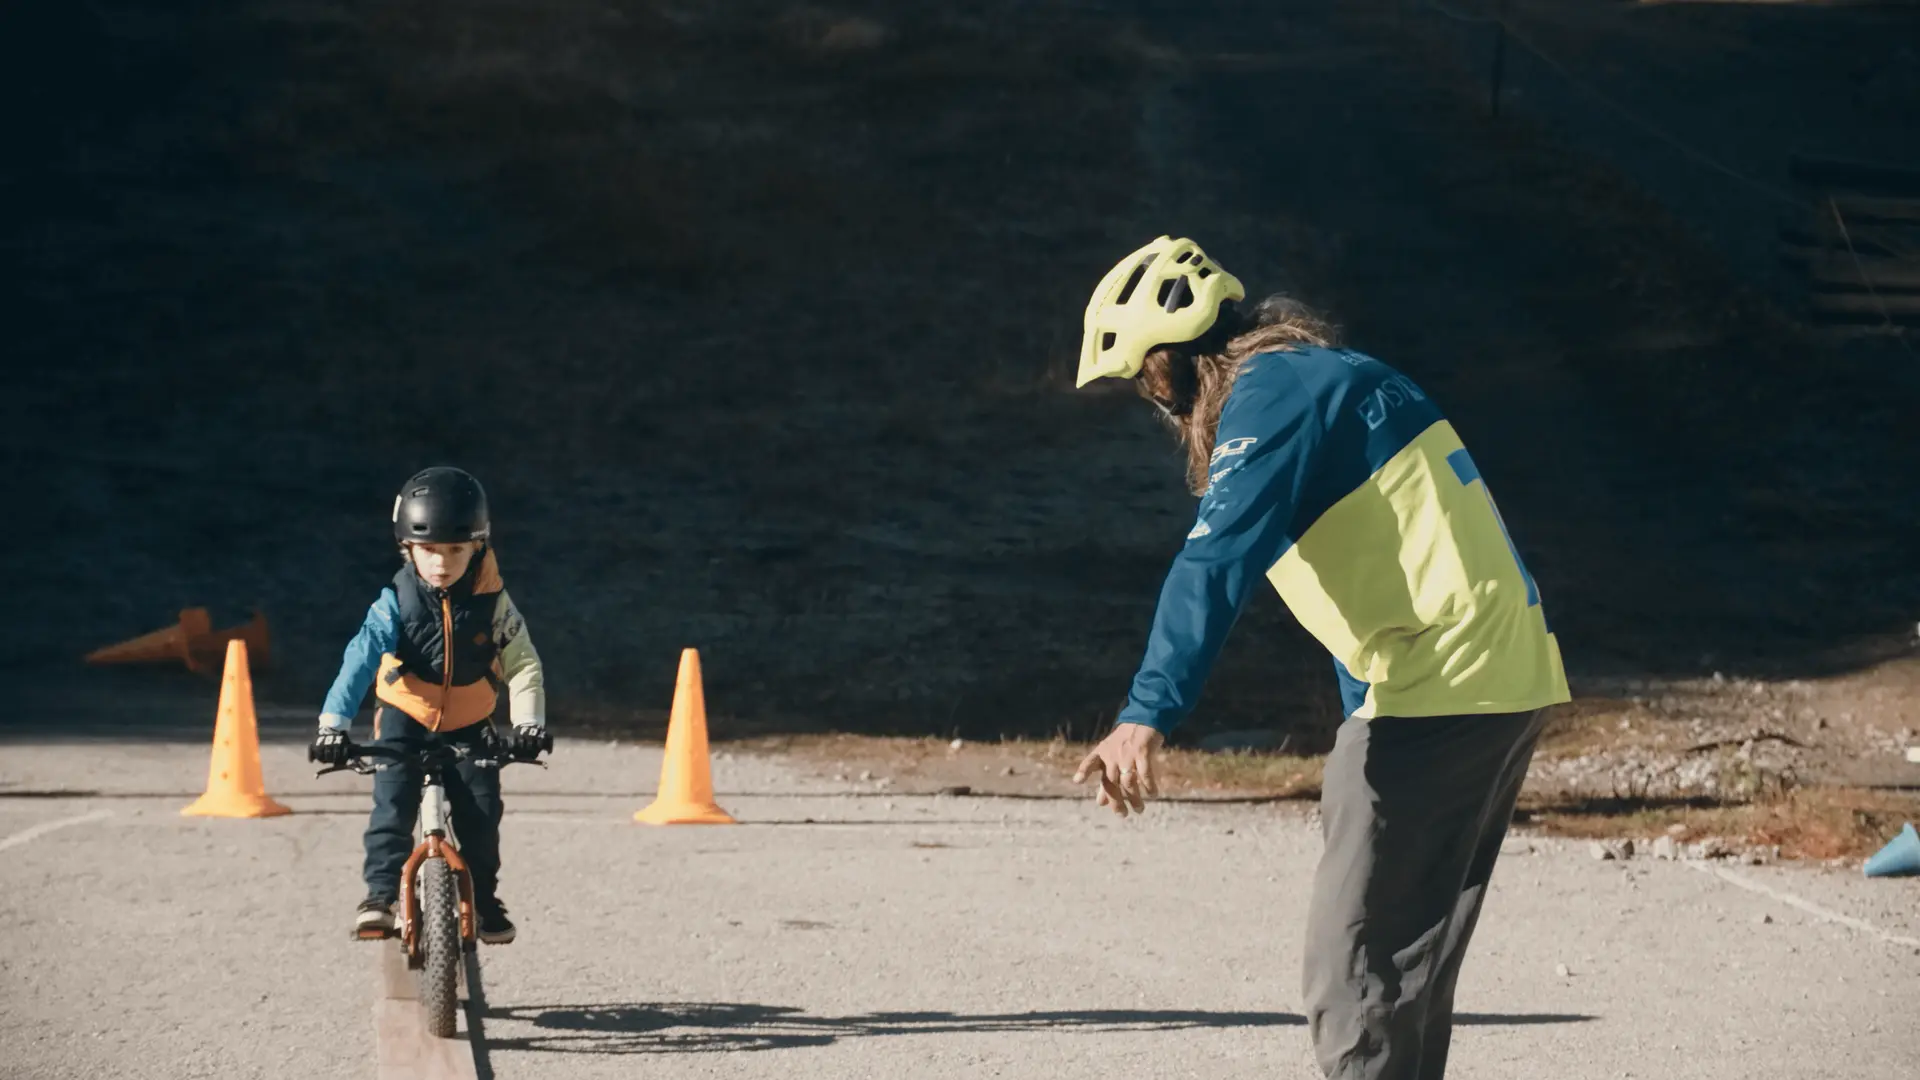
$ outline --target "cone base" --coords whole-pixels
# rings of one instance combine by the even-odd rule
[[[704,805],[688,803],[669,804],[657,801],[646,808],[635,813],[634,820],[639,823],[655,825],[694,824],[738,824],[735,820],[716,805],[710,804]]]
[[[235,818],[260,818],[292,814],[291,809],[265,796],[250,796],[235,794],[215,794],[210,793],[202,796],[180,812],[182,816],[193,816]]]

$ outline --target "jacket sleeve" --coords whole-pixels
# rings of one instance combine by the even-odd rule
[[[340,669],[326,697],[319,721],[321,726],[343,732],[350,730],[352,721],[373,682],[383,656],[395,651],[398,631],[398,605],[396,596],[389,587],[371,605],[356,636],[347,644]]]
[[[494,624],[495,643],[498,649],[502,674],[508,689],[511,721],[514,727],[531,726],[544,729],[546,725],[546,708],[543,667],[524,620],[508,594],[503,591],[496,609]]]
[[[1213,455],[1210,485],[1200,501],[1197,521],[1164,580],[1145,654],[1117,722],[1143,724],[1169,735],[1194,707],[1212,666],[1254,586],[1276,562],[1289,543],[1288,531],[1324,430],[1308,393],[1289,365],[1239,382],[1222,413]],[[1263,364],[1286,365],[1286,360],[1274,356]]]

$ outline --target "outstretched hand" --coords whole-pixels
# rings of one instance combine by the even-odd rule
[[[1144,812],[1146,798],[1159,796],[1153,756],[1165,739],[1157,730],[1141,724],[1125,723],[1118,725],[1080,764],[1073,778],[1075,784],[1083,783],[1090,775],[1098,775],[1100,787],[1096,801],[1099,806],[1109,806],[1123,818],[1131,812]]]

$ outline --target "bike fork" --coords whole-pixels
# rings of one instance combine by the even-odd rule
[[[454,874],[457,885],[459,932],[463,943],[471,948],[477,940],[477,912],[471,873],[457,846],[446,834],[450,818],[443,790],[437,783],[424,786],[420,818],[426,831],[423,840],[410,855],[402,871],[399,905],[402,916],[401,943],[410,968],[422,967],[424,960],[419,929],[422,915],[415,883],[420,866],[429,858],[444,859]]]
[[[414,851],[406,864],[402,878],[400,904],[405,920],[402,925],[402,946],[412,967],[419,967],[423,961],[419,931],[422,915],[414,882],[420,866],[429,858],[443,858],[454,873],[457,884],[459,929],[462,941],[470,946],[477,941],[477,921],[475,897],[470,871],[463,858],[451,841],[437,835],[430,835]]]

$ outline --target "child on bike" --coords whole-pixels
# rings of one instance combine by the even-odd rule
[[[437,742],[459,744],[484,759],[508,755],[527,762],[553,747],[546,725],[542,666],[523,619],[504,589],[491,546],[488,502],[479,481],[461,469],[435,466],[413,476],[395,499],[392,530],[405,564],[367,612],[327,696],[309,758],[330,765],[344,764],[350,753],[348,731],[370,685],[378,702],[372,719],[374,744],[404,754]],[[364,879],[369,893],[356,912],[354,936],[374,939],[393,932],[400,877],[414,845],[413,832],[421,797],[419,767],[383,758],[374,775],[374,805],[365,835]],[[496,894],[499,861],[498,826],[503,809],[497,768],[464,759],[446,782],[453,829],[472,876],[480,940],[492,944],[511,943],[517,931]],[[503,741],[491,723],[502,684],[508,692],[514,733]]]

